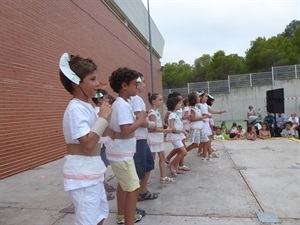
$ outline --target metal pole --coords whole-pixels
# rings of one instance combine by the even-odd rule
[[[147,0],[148,17],[148,21],[149,37],[149,41],[150,55],[150,59],[151,75],[151,83],[152,93],[154,93],[154,71],[152,57],[152,45],[151,28],[151,20],[150,13],[149,0]]]

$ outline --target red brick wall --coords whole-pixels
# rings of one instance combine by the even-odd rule
[[[32,1],[17,1],[1,1],[0,16],[0,140],[1,147],[0,152],[0,179],[35,167],[60,158],[65,154],[65,145],[62,133],[62,116],[66,106],[71,97],[60,83],[58,73],[58,60],[63,52],[89,57],[95,61],[98,66],[99,80],[108,83],[108,78],[114,69],[126,66],[137,70],[145,75],[149,92],[151,88],[150,61],[149,52],[108,8],[99,0],[50,1],[46,0]],[[155,77],[155,91],[161,93],[162,89],[161,75],[158,71],[160,67],[159,59],[153,58]],[[109,93],[114,94],[108,84],[106,88]]]

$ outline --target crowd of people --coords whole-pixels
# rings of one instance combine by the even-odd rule
[[[212,147],[212,139],[232,139],[236,140],[244,138],[243,129],[235,124],[228,130],[224,121],[221,126],[216,128],[212,115],[225,113],[227,111],[213,109],[214,97],[203,91],[191,92],[185,100],[178,92],[171,93],[168,97],[166,104],[168,111],[163,117],[160,111],[163,101],[162,95],[158,93],[148,93],[148,100],[152,108],[147,112],[144,99],[139,95],[145,91],[146,84],[143,75],[137,71],[125,67],[114,70],[109,78],[110,87],[118,95],[115,99],[104,90],[99,88],[96,64],[90,59],[64,53],[59,62],[61,83],[72,96],[63,116],[63,131],[67,147],[63,169],[64,183],[64,189],[69,192],[75,208],[75,225],[102,225],[109,212],[108,200],[114,199],[112,192],[116,191],[117,203],[117,213],[116,220],[117,224],[131,225],[141,220],[146,215],[145,211],[137,207],[137,201],[153,200],[159,197],[159,193],[154,193],[148,190],[150,176],[154,168],[155,156],[159,157],[160,183],[175,184],[178,174],[184,174],[191,170],[184,162],[189,151],[196,148],[197,154],[203,163],[210,161],[219,156],[217,150]],[[109,164],[118,182],[116,189],[108,184],[105,179],[106,169]],[[249,126],[244,137],[249,140],[257,139],[255,126]],[[264,139],[270,137],[267,124],[263,124],[258,136]],[[164,150],[164,141],[170,141],[174,149],[166,156]],[[288,127],[289,122],[286,122],[285,131]],[[190,143],[186,147],[186,142]]]

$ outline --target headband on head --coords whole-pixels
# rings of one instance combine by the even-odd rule
[[[208,93],[208,97],[212,99],[213,101],[214,99],[214,97],[209,94]]]
[[[70,59],[68,53],[64,53],[61,57],[59,63],[59,65],[60,69],[65,76],[70,80],[76,84],[79,85],[80,81],[80,79],[70,68],[69,63]]]
[[[99,92],[99,93],[96,94],[94,98],[102,98],[103,96],[103,94]]]
[[[137,83],[141,83],[142,81],[141,77],[140,76],[136,79]]]
[[[198,91],[199,92],[197,92],[199,96],[200,94],[200,96],[204,94],[204,91]]]

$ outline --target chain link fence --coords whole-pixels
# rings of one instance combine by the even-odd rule
[[[285,80],[300,79],[300,64],[296,64],[298,65],[280,66],[276,67],[272,67],[272,71],[266,72],[245,74],[233,75],[229,75],[227,80],[212,81],[202,82],[188,83],[186,88],[163,89],[163,97],[166,102],[169,94],[173,92],[177,92],[181,93],[183,97],[187,97],[190,92],[202,90],[213,95],[223,93],[230,93],[230,89],[240,88],[269,85],[271,86],[275,85],[275,80]]]

